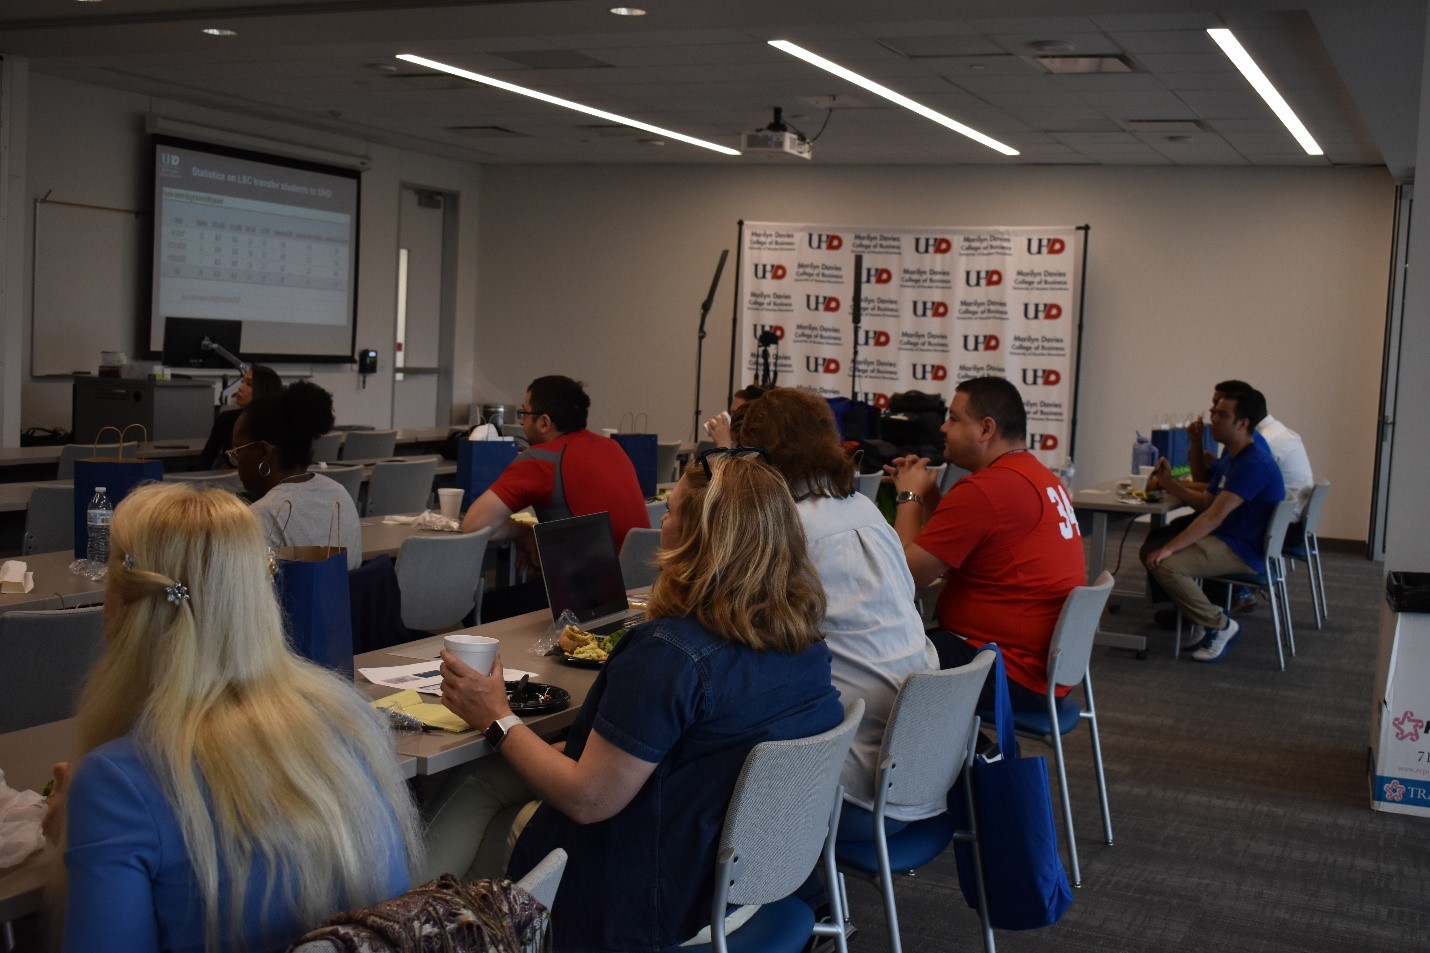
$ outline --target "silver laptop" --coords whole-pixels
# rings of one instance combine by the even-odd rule
[[[632,613],[627,599],[625,583],[611,533],[609,514],[601,513],[535,524],[534,534],[553,620],[557,620],[569,609],[583,629],[603,635],[644,620],[643,613]]]

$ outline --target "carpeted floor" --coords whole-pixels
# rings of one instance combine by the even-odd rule
[[[1103,844],[1087,732],[1081,728],[1065,738],[1083,878],[1068,914],[1054,927],[1023,933],[994,931],[1001,951],[1291,951],[1430,950],[1430,819],[1370,811],[1366,772],[1376,642],[1381,611],[1383,566],[1357,555],[1327,553],[1323,556],[1332,615],[1321,632],[1315,626],[1304,567],[1290,578],[1298,655],[1279,673],[1267,603],[1241,618],[1245,631],[1226,659],[1214,665],[1171,658],[1172,635],[1153,626],[1150,606],[1135,598],[1104,619],[1104,627],[1149,634],[1148,658],[1113,649],[1094,650],[1093,672],[1116,845]],[[909,953],[981,949],[977,917],[962,901],[950,852],[897,886],[904,949]],[[851,908],[859,931],[850,944],[857,953],[889,950],[881,903],[872,884],[850,881]],[[1121,576],[1133,582],[1139,530],[1126,543]],[[1023,741],[1024,754],[1049,753],[1043,745]]]

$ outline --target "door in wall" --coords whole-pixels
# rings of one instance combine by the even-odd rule
[[[448,193],[403,186],[400,199],[396,330],[394,352],[393,426],[409,428],[445,425],[450,421],[451,396],[440,393],[445,380],[450,391],[451,367],[451,340],[443,344],[444,331],[450,339],[452,320],[444,312],[452,307],[449,287],[451,272],[446,256],[444,237],[456,199]]]

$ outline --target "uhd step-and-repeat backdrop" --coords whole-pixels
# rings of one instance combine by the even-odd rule
[[[1077,295],[1081,261],[1075,227],[915,228],[743,222],[741,236],[736,376],[740,386],[759,381],[761,368],[760,335],[770,331],[780,342],[767,353],[779,385],[811,388],[826,397],[850,397],[855,328],[852,322],[855,255],[862,255],[862,300],[856,397],[883,410],[891,394],[908,390],[940,393],[949,400],[959,380],[985,375],[1004,376],[1017,385],[1028,409],[1029,445],[1049,467],[1063,463],[1070,443],[1077,350]]]

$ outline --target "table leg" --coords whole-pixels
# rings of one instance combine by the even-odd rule
[[[1093,516],[1092,550],[1093,556],[1087,567],[1088,584],[1092,584],[1106,567],[1107,538],[1109,523],[1109,514],[1102,511],[1094,511]],[[1095,645],[1117,648],[1133,651],[1145,657],[1146,647],[1146,637],[1139,635],[1107,631],[1099,628],[1094,640]]]

